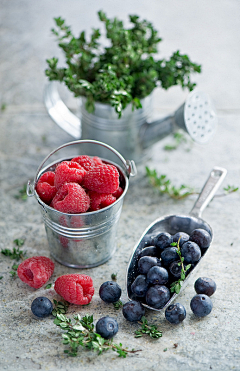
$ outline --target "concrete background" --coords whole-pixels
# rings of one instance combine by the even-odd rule
[[[35,320],[31,314],[30,307],[34,298],[40,295],[60,299],[53,290],[35,289],[30,288],[18,279],[11,279],[9,273],[13,261],[0,255],[0,303],[0,370],[109,370],[155,370],[160,368],[164,370],[240,370],[239,293],[239,231],[240,205],[239,192],[225,197],[216,198],[205,211],[203,217],[214,229],[214,239],[208,257],[178,299],[186,307],[187,317],[180,326],[171,326],[159,312],[147,311],[147,318],[150,323],[155,323],[163,332],[163,337],[156,341],[146,338],[134,339],[134,332],[139,326],[127,322],[119,311],[101,301],[98,295],[98,290],[102,282],[110,279],[112,273],[117,273],[118,281],[123,290],[122,301],[127,301],[125,286],[125,273],[132,250],[145,228],[158,217],[168,214],[189,213],[196,199],[195,195],[181,201],[175,201],[159,195],[148,183],[144,169],[146,165],[169,177],[176,186],[184,183],[200,190],[213,166],[223,166],[229,171],[219,193],[228,185],[239,186],[240,91],[239,87],[240,67],[240,4],[238,0],[222,1],[171,0],[125,1],[101,0],[97,1],[69,0],[36,1],[18,0],[0,0],[0,104],[2,108],[0,115],[0,249],[13,248],[13,239],[25,238],[24,248],[28,256],[41,255],[49,256],[49,249],[43,224],[36,200],[31,198],[24,202],[14,197],[28,180],[33,178],[39,164],[51,150],[73,139],[53,123],[46,112],[43,102],[43,90],[47,80],[44,75],[45,59],[54,56],[62,58],[50,30],[53,26],[53,17],[62,16],[76,33],[99,26],[96,12],[102,8],[110,17],[117,16],[126,21],[128,14],[137,14],[152,22],[159,31],[163,41],[160,45],[160,55],[166,57],[178,49],[202,65],[202,73],[194,78],[199,88],[209,94],[215,105],[219,120],[217,133],[211,142],[203,146],[192,143],[187,146],[181,146],[174,152],[165,152],[164,145],[172,141],[171,135],[155,145],[147,161],[138,166],[138,176],[130,180],[130,187],[125,199],[118,229],[117,250],[113,258],[105,264],[93,269],[74,270],[56,263],[54,273],[49,282],[53,282],[62,274],[81,272],[92,276],[96,291],[90,306],[83,308],[71,305],[68,313],[93,314],[95,321],[105,315],[114,316],[118,321],[120,329],[114,340],[130,348],[143,349],[140,353],[121,360],[111,351],[98,357],[95,353],[80,350],[77,358],[69,358],[64,355],[60,329],[55,326],[51,317],[44,320]],[[207,318],[197,319],[191,312],[189,304],[194,292],[193,283],[200,276],[212,277],[219,287],[213,297],[213,311]],[[187,92],[175,87],[168,91],[156,90],[154,100],[155,110],[160,114],[171,112],[184,102]],[[66,92],[66,99],[73,110],[77,109],[79,103]]]

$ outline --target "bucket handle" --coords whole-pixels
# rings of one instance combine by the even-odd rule
[[[60,150],[68,146],[70,146],[82,143],[90,143],[99,145],[108,149],[111,151],[120,159],[124,166],[126,171],[127,176],[135,176],[137,173],[137,169],[134,161],[132,160],[125,160],[121,154],[116,150],[112,147],[102,142],[94,140],[78,140],[70,142],[64,144],[60,146],[54,150],[47,156],[45,158],[39,166],[36,173],[33,184],[32,185],[30,179],[27,184],[27,188],[26,192],[29,197],[33,196],[36,183],[37,183],[37,178],[39,173],[48,159],[54,154]]]

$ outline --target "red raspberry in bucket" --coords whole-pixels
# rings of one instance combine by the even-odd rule
[[[56,187],[54,185],[55,173],[51,171],[48,171],[41,175],[41,176],[38,181],[36,188],[36,190],[38,194],[42,201],[46,203],[46,204],[50,204],[57,191]]]
[[[46,257],[42,256],[38,256],[36,257],[32,257],[25,260],[18,266],[17,273],[20,279],[27,284],[32,287],[36,289],[37,289],[43,286],[49,279],[53,273],[54,269],[54,264],[52,260]]]
[[[100,193],[113,193],[118,189],[119,185],[119,174],[117,169],[114,165],[110,165],[102,164],[104,165],[99,165],[92,168],[87,172],[83,180],[83,185],[89,190],[94,191]]]
[[[56,280],[54,288],[57,293],[61,296],[67,301],[73,304],[82,305],[89,304],[91,300],[94,293],[93,281],[91,277],[84,274],[70,274],[61,276]]]
[[[52,201],[51,206],[57,210],[61,212],[73,214],[76,213],[84,213],[89,209],[90,205],[90,199],[83,188],[79,184],[75,183],[65,183],[58,191]]]
[[[86,173],[86,171],[79,163],[72,161],[63,161],[56,167],[55,174],[55,179],[54,183],[56,188],[58,189],[65,183],[70,183],[75,182],[79,184],[81,183]]]
[[[118,199],[123,193],[123,189],[119,186],[119,187],[112,195],[117,198],[115,199]]]
[[[93,158],[87,155],[83,155],[76,157],[71,160],[78,163],[87,171],[91,168],[97,165],[101,165],[103,164],[100,158],[98,157],[93,157]]]
[[[90,202],[90,211],[94,211],[99,210],[108,206],[112,204],[116,201],[116,196],[115,198],[112,194],[100,193],[92,191],[89,191]]]

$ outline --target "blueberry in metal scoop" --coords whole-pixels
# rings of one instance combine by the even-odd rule
[[[184,256],[184,263],[189,264],[193,264],[199,261],[201,257],[201,250],[199,246],[195,243],[191,241],[189,241],[184,243],[181,249],[181,254],[183,258]]]
[[[170,298],[170,292],[168,288],[166,286],[162,285],[156,285],[151,287],[150,287],[146,294],[146,303],[151,307],[156,309],[160,309],[163,308]]]
[[[138,262],[138,269],[140,274],[147,274],[147,273],[151,267],[156,266],[161,266],[161,263],[159,259],[155,257],[147,256],[143,256],[145,257],[141,257]]]
[[[131,287],[132,292],[138,296],[139,297],[145,297],[145,295],[149,287],[149,282],[148,284],[147,279],[145,275],[138,275],[132,284]]]
[[[159,285],[165,285],[168,281],[168,272],[165,268],[157,266],[153,266],[148,272],[147,275],[147,280],[150,284],[154,285],[158,284]]]
[[[172,246],[172,247],[165,248],[161,254],[161,259],[163,263],[163,265],[167,267],[173,262],[177,260],[179,260],[179,256],[177,250],[177,248]]]
[[[201,249],[206,250],[210,245],[212,239],[210,235],[206,230],[199,228],[200,229],[195,229],[191,234],[189,239],[194,242],[198,244],[198,245]]]
[[[173,242],[174,242],[178,243],[179,241],[179,245],[181,248],[183,244],[189,240],[189,235],[187,233],[183,232],[177,232],[173,237]]]

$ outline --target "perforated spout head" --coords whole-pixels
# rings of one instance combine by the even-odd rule
[[[217,124],[218,120],[214,109],[209,97],[203,92],[197,90],[190,93],[187,98],[184,104],[175,112],[174,117],[177,126],[181,128],[187,132],[195,142],[202,144],[206,143],[213,137],[215,133],[217,128]]]

